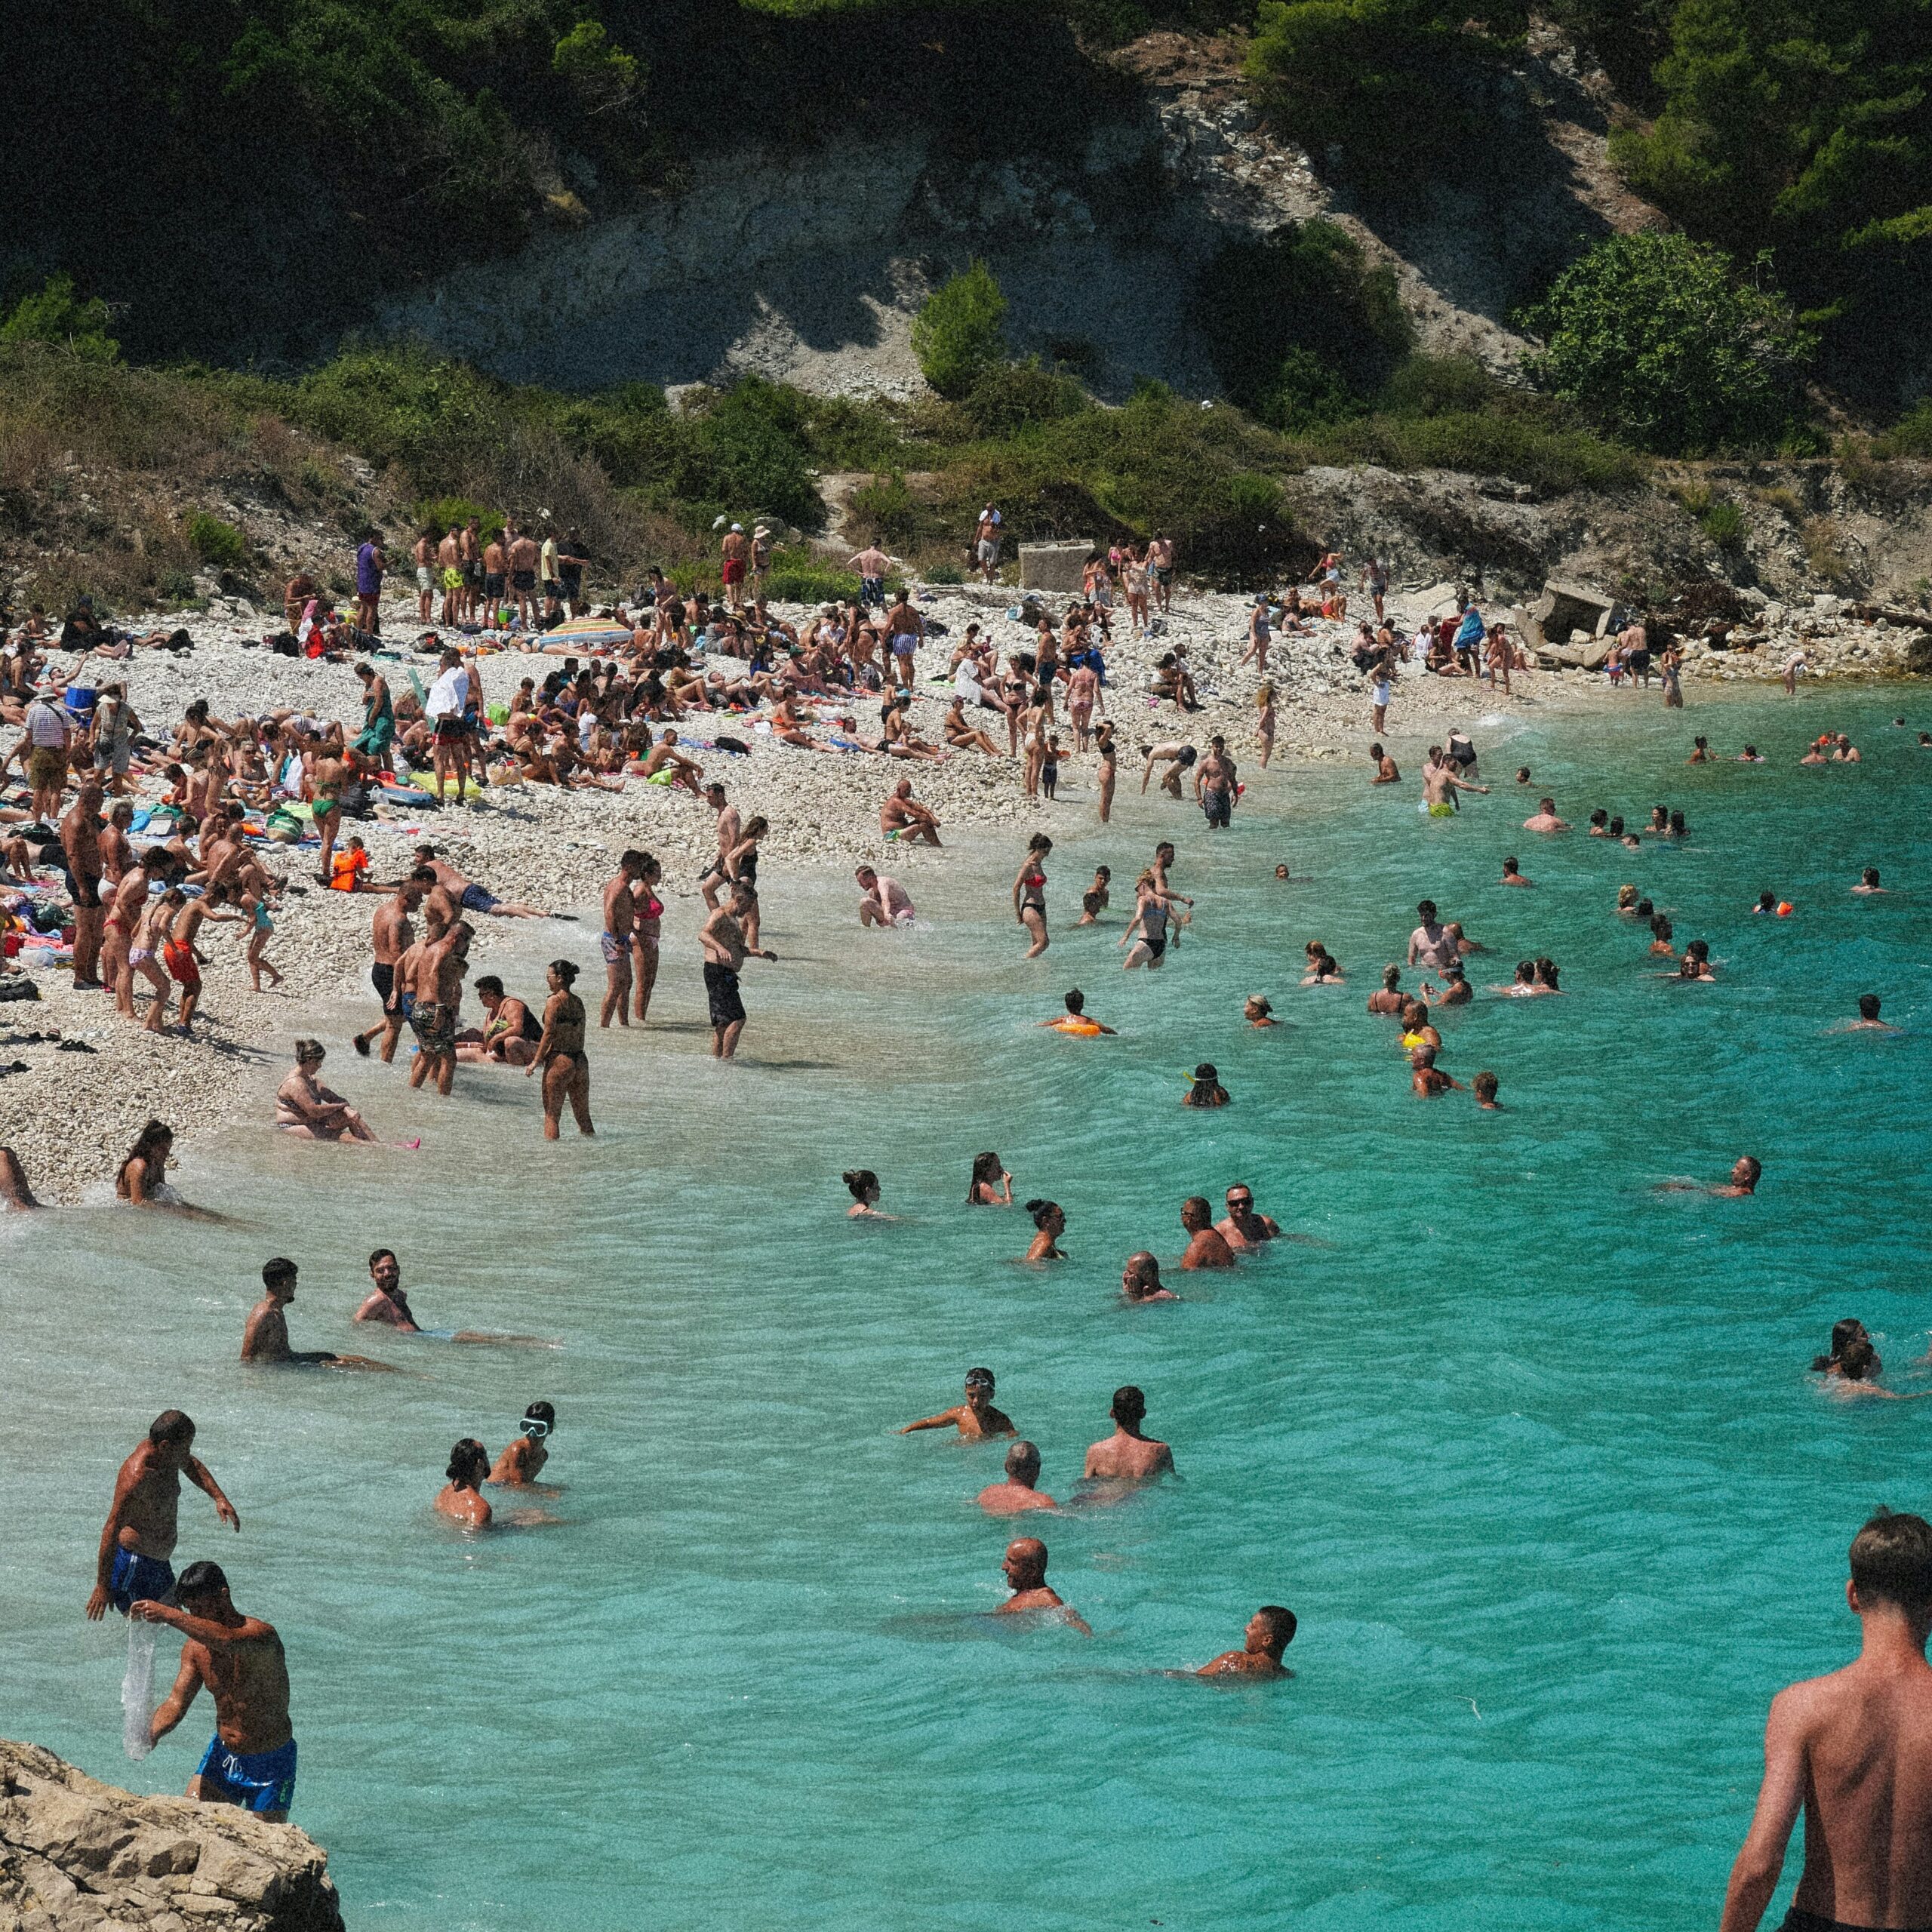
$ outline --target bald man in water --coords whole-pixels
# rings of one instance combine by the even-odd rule
[[[1864,1525],[1850,1545],[1846,1600],[1862,1626],[1861,1654],[1844,1669],[1787,1687],[1773,1700],[1766,1729],[1764,1774],[1752,1824],[1730,1877],[1720,1932],[1755,1932],[1777,1887],[1792,1829],[1802,1808],[1804,1817],[1804,1866],[1784,1924],[1786,1932],[1842,1932],[1842,1928],[1932,1926],[1932,1672],[1924,1655],[1932,1622],[1932,1526],[1920,1516],[1881,1512]]]
[[[1041,1462],[1040,1452],[1034,1444],[1022,1440],[1014,1442],[1008,1450],[1004,1460],[1005,1479],[983,1489],[977,1498],[978,1506],[990,1515],[1006,1515],[1037,1509],[1051,1510],[1058,1507],[1054,1500],[1037,1488]]]
[[[1012,1594],[995,1614],[1012,1614],[1051,1610],[1061,1611],[1065,1622],[1088,1636],[1093,1634],[1091,1628],[1045,1581],[1048,1557],[1047,1546],[1037,1538],[1023,1537],[1009,1543],[1001,1566]]]
[[[1161,1284],[1157,1258],[1151,1252],[1141,1251],[1130,1256],[1123,1267],[1122,1291],[1124,1299],[1131,1303],[1180,1299]]]

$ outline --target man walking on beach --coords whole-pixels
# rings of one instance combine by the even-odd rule
[[[1752,1826],[1730,1876],[1720,1932],[1755,1932],[1778,1884],[1789,1835],[1802,1807],[1804,1815],[1804,1867],[1784,1925],[1786,1932],[1838,1932],[1838,1928],[1932,1926],[1932,1672],[1924,1654],[1932,1621],[1932,1526],[1920,1516],[1881,1511],[1862,1527],[1850,1546],[1847,1601],[1863,1627],[1860,1656],[1841,1670],[1787,1687],[1773,1700],[1765,1734],[1765,1770]]]
[[[368,531],[356,552],[357,629],[371,635],[380,635],[380,601],[383,577],[389,566],[377,533],[372,529]]]
[[[180,1724],[201,1688],[208,1687],[216,1705],[216,1733],[186,1791],[192,1799],[241,1806],[269,1823],[285,1823],[291,1807],[297,1771],[297,1748],[288,1716],[289,1689],[284,1646],[272,1626],[235,1610],[224,1572],[211,1561],[190,1564],[180,1579],[180,1608],[150,1600],[136,1602],[131,1614],[140,1621],[168,1624],[185,1638],[176,1684],[150,1719],[149,1738],[156,1743]]]
[[[100,894],[103,866],[100,841],[100,811],[103,795],[99,782],[90,777],[82,782],[75,804],[60,823],[60,839],[74,909],[73,986],[77,989],[100,988],[99,963],[104,913]]]
[[[155,1418],[146,1437],[122,1466],[99,1548],[96,1583],[85,1608],[88,1620],[100,1620],[110,1604],[125,1614],[137,1597],[165,1598],[176,1587],[170,1561],[177,1540],[180,1478],[184,1475],[213,1500],[220,1519],[239,1531],[238,1515],[209,1471],[192,1453],[195,1426],[183,1412],[170,1409]]]

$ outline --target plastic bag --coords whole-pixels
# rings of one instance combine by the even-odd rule
[[[130,1619],[128,1624],[128,1654],[122,1694],[124,1713],[124,1749],[130,1760],[144,1759],[153,1748],[151,1731],[155,1651],[157,1632],[155,1625]]]

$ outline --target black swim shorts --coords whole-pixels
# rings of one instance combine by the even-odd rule
[[[717,962],[706,961],[703,970],[712,1026],[720,1028],[743,1022],[747,1016],[739,992],[739,976],[736,971]]]
[[[392,963],[377,962],[373,963],[371,970],[371,981],[385,1010],[390,1007],[393,989],[395,968]]]

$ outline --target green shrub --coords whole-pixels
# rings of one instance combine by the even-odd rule
[[[1488,412],[1406,418],[1380,414],[1350,420],[1296,439],[1297,452],[1303,464],[1371,463],[1399,471],[1435,468],[1506,478],[1557,494],[1580,489],[1610,489],[1640,479],[1644,466],[1632,452],[1583,431],[1552,423],[1536,413]]]
[[[861,589],[857,575],[832,567],[808,546],[780,546],[774,551],[764,594],[773,601],[816,605],[856,598]]]
[[[157,594],[163,608],[185,608],[197,600],[196,586],[192,575],[183,571],[171,570],[162,572],[157,580]]]
[[[925,300],[912,325],[911,344],[928,383],[942,396],[954,399],[965,397],[984,371],[1004,356],[1003,322],[1008,306],[997,281],[983,261],[975,257],[966,269],[952,276]]]
[[[881,543],[902,552],[947,530],[947,523],[910,491],[902,473],[877,475],[853,493],[848,503],[848,523],[868,540]]]
[[[626,103],[635,95],[643,76],[640,62],[609,40],[603,25],[592,19],[581,20],[555,44],[551,65],[591,112],[605,112]]]
[[[1071,416],[1092,405],[1084,389],[1075,378],[1044,369],[1035,359],[1025,361],[996,364],[984,369],[964,398],[962,405],[977,434],[990,437],[1011,435],[1035,424]]]
[[[1255,411],[1270,426],[1291,432],[1340,420],[1359,411],[1360,405],[1340,371],[1323,361],[1314,351],[1298,346],[1287,351]]]
[[[1874,457],[1883,460],[1897,457],[1932,457],[1932,398],[1921,400],[1890,429],[1872,440],[1869,451]]]
[[[72,278],[64,273],[51,276],[38,291],[23,296],[0,325],[0,342],[49,343],[89,361],[112,361],[118,357],[119,343],[106,333],[110,316],[106,303],[98,299],[82,300],[76,297]]]
[[[451,496],[420,501],[411,506],[411,516],[413,526],[418,530],[433,530],[439,538],[451,528],[463,528],[472,515],[478,519],[481,538],[485,543],[501,535],[506,519],[503,512],[490,509],[469,498]]]
[[[220,570],[238,567],[245,558],[248,547],[242,533],[233,526],[208,512],[197,510],[189,516],[184,526],[186,539],[205,562]]]
[[[937,586],[958,586],[964,582],[964,573],[955,565],[940,565],[931,567],[923,573],[925,582]]]
[[[1744,514],[1738,505],[1729,500],[1715,502],[1699,520],[1705,535],[1721,549],[1730,550],[1742,547],[1748,532]]]
[[[1782,297],[1737,281],[1728,256],[1680,235],[1648,232],[1611,237],[1562,272],[1545,299],[1523,318],[1546,344],[1529,365],[1533,379],[1606,432],[1657,454],[1684,454],[1774,447],[1798,412],[1800,371],[1815,345]]]
[[[1503,386],[1475,356],[1466,355],[1441,356],[1414,353],[1405,358],[1391,374],[1376,402],[1378,408],[1390,414],[1421,417],[1480,412],[1499,398]]]

